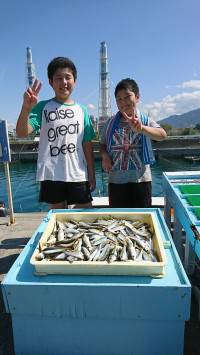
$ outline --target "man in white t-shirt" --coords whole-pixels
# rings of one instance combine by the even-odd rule
[[[49,203],[52,209],[64,208],[69,205],[73,205],[76,208],[90,208],[92,199],[91,193],[95,188],[95,179],[93,150],[91,141],[95,136],[91,121],[86,107],[74,102],[71,97],[77,78],[77,71],[75,65],[70,59],[63,57],[57,57],[50,62],[47,69],[49,82],[55,93],[55,97],[49,100],[42,101],[38,102],[38,95],[41,88],[41,82],[36,79],[32,87],[27,89],[25,93],[21,111],[17,123],[16,130],[18,137],[26,137],[34,131],[40,130],[40,139],[37,166],[37,180],[40,181],[40,202],[45,202]]]

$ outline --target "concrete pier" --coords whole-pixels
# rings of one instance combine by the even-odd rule
[[[187,156],[200,156],[200,139],[198,135],[194,136],[169,136],[164,140],[159,142],[153,141],[152,143],[155,156],[158,159],[162,157],[170,157],[179,158]],[[33,141],[35,140],[29,138],[22,140],[17,139],[13,140],[10,140],[10,145],[12,161],[19,161],[17,160],[26,161],[36,161],[38,153],[37,154],[38,145],[38,141]],[[95,159],[100,159],[99,146],[99,141],[93,141],[94,155]]]

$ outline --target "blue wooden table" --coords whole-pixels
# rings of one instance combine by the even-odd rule
[[[63,354],[96,355],[174,355],[183,355],[185,321],[189,319],[190,307],[191,287],[163,217],[159,209],[148,209],[155,214],[165,249],[167,264],[164,277],[158,278],[135,276],[90,276],[68,275],[50,275],[42,276],[34,275],[34,270],[30,263],[31,257],[48,221],[46,216],[2,282],[3,293],[7,312],[11,313],[15,351],[15,355],[59,355]],[[90,212],[101,211],[113,211],[110,209],[94,209]],[[144,209],[128,209],[125,211],[144,211]],[[81,214],[81,209],[76,211]]]

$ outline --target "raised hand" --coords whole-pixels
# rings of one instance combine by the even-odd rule
[[[37,104],[39,91],[40,91],[42,84],[38,79],[35,79],[35,80],[32,87],[29,87],[24,94],[24,98],[23,105],[24,109],[31,111],[33,107]]]
[[[135,108],[133,107],[131,114],[129,115],[125,112],[122,113],[123,116],[126,121],[128,122],[130,126],[135,132],[140,133],[142,132],[143,128],[143,126],[139,118],[137,117]]]

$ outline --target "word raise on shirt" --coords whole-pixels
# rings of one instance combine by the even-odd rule
[[[59,146],[60,137],[63,136],[70,135],[71,137],[79,134],[79,127],[80,125],[78,121],[75,123],[71,123],[67,125],[65,124],[54,127],[49,128],[47,132],[48,140],[51,143],[57,141],[57,145],[51,145],[50,143],[50,155],[53,157],[57,156],[60,154],[74,153],[76,149],[76,145],[72,138],[72,142],[69,143],[67,142]],[[73,111],[69,109],[65,110],[58,110],[56,109],[55,111],[51,111],[47,113],[47,111],[44,112],[46,121],[47,124],[53,121],[56,121],[61,119],[64,120],[67,118],[72,118],[74,117],[74,113]]]

